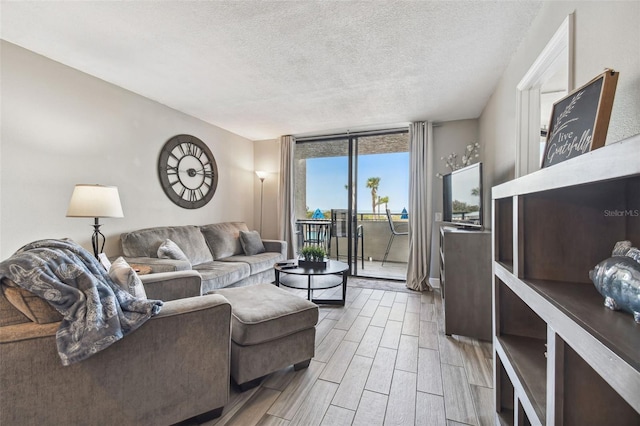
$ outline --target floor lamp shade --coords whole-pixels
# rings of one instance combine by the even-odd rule
[[[117,187],[110,186],[83,184],[78,184],[75,187],[70,200],[66,216],[73,217],[94,218],[94,233],[92,237],[92,242],[94,253],[96,257],[101,253],[105,243],[105,237],[100,231],[99,218],[116,218],[123,217],[123,212]]]

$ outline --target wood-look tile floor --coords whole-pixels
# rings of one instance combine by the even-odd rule
[[[259,386],[242,393],[232,384],[230,398],[221,417],[205,425],[367,425],[493,425],[492,344],[464,337],[444,335],[442,304],[439,291],[419,293],[406,289],[403,284],[350,278],[346,305],[342,307],[321,305],[319,322],[316,329],[316,354],[308,368],[297,372],[289,367],[265,377]],[[336,287],[314,297],[335,296],[341,289]]]

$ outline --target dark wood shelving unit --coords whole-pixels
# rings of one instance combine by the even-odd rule
[[[512,367],[520,385],[524,391],[532,405],[538,419],[544,419],[546,414],[546,373],[545,340],[527,337],[517,336],[503,335],[497,339],[499,343],[498,350],[506,359]]]
[[[640,425],[640,324],[636,324],[630,314],[605,308],[603,299],[589,278],[589,270],[609,256],[616,241],[629,240],[636,246],[640,245],[640,217],[631,213],[640,208],[640,134],[623,141],[610,145],[493,188],[493,259],[494,361],[496,424],[568,425],[601,424]]]
[[[598,293],[593,284],[571,283],[562,283],[540,280],[525,281],[532,288],[544,297],[557,308],[621,358],[636,370],[640,370],[640,325],[630,320],[628,316],[615,311],[603,308],[603,297]]]
[[[445,334],[450,335],[459,335],[472,337],[487,341],[492,341],[491,314],[491,233],[487,231],[462,229],[450,226],[442,226],[440,230],[440,272],[441,294],[444,300]]]

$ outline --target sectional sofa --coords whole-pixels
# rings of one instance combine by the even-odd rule
[[[231,306],[222,295],[207,295],[172,300],[172,294],[162,295],[165,302],[160,312],[137,330],[85,360],[69,366],[63,366],[56,350],[56,334],[60,325],[59,319],[48,319],[37,309],[31,310],[31,320],[4,297],[5,283],[3,278],[0,295],[0,425],[136,425],[169,425],[193,418],[189,424],[198,424],[220,415],[229,395]],[[152,280],[154,285],[168,289],[196,289],[200,287],[200,275],[191,270],[178,273],[153,274],[142,278]]]
[[[198,271],[202,277],[200,295],[219,288],[243,286],[274,281],[273,267],[275,263],[286,259],[287,242],[277,240],[262,240],[255,231],[250,232],[246,224],[242,222],[225,222],[200,226],[187,225],[183,226],[166,226],[143,229],[121,234],[121,246],[124,257],[131,264],[141,264],[150,266],[153,273],[192,270]],[[181,253],[171,256],[174,258],[159,257],[159,250],[169,240],[176,245]]]

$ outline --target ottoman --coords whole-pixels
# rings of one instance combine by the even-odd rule
[[[215,290],[208,293],[223,295],[232,306],[231,331],[231,376],[243,391],[251,388],[259,384],[259,378],[291,365],[297,370],[308,367],[315,350],[315,326],[318,320],[318,306],[310,301],[292,294],[271,284],[258,284],[249,286]]]

